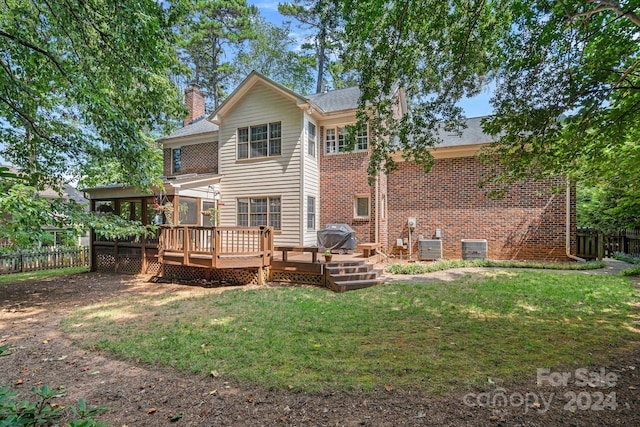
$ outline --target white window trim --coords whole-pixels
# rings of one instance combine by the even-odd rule
[[[317,228],[317,198],[314,196],[309,196],[308,194],[306,201],[306,226],[307,230],[316,230]],[[309,206],[309,199],[313,199],[314,203],[313,202],[314,207],[313,214],[313,227],[309,227],[309,217],[310,213]]]
[[[283,226],[283,212],[282,195],[251,195],[249,196],[236,197],[235,202],[235,217],[236,215],[235,222],[236,226],[240,226],[238,219],[239,214],[238,209],[238,201],[241,199],[248,199],[248,204],[247,219],[248,227],[253,227],[249,224],[251,224],[251,199],[267,199],[267,209],[266,213],[267,217],[267,226],[270,226],[271,220],[271,213],[269,207],[269,203],[271,199],[280,199],[280,228],[273,228],[278,232],[282,230]]]
[[[307,121],[306,130],[305,128],[307,145],[306,149],[306,153],[309,157],[316,158],[316,154],[318,151],[317,147],[318,133],[318,128],[317,124],[311,121]],[[309,149],[311,140],[310,138],[309,129],[310,125],[314,126],[315,130],[315,134],[313,140],[313,153],[309,153]]]
[[[322,146],[324,155],[335,155],[351,153],[355,153],[368,152],[370,145],[370,134],[369,125],[367,122],[366,127],[367,147],[364,149],[358,149],[357,133],[356,138],[355,146],[353,151],[340,151],[340,146],[339,142],[340,138],[340,131],[341,129],[346,132],[346,126],[355,126],[357,123],[346,123],[342,124],[328,126],[324,126],[323,133],[323,142]],[[331,130],[330,129],[334,130],[335,140],[334,139],[335,147],[335,151],[329,152],[327,148],[327,130]]]
[[[355,194],[353,199],[354,211],[354,219],[370,219],[371,211],[371,195],[366,193],[358,193],[360,194]],[[366,198],[367,200],[367,208],[368,212],[366,216],[359,216],[358,213],[358,199],[364,199]]]
[[[282,156],[283,142],[283,128],[282,121],[274,121],[263,123],[253,124],[245,126],[240,126],[236,128],[235,136],[236,140],[236,161],[246,161],[273,158]],[[264,126],[267,125],[267,137],[266,141],[267,147],[267,156],[251,156],[251,129],[254,127]],[[271,125],[275,124],[280,124],[280,138],[274,138],[276,139],[280,139],[280,154],[271,154]],[[239,151],[238,147],[240,143],[239,140],[239,129],[247,129],[247,158],[239,158]]]

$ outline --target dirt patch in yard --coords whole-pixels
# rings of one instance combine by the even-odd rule
[[[606,366],[589,367],[589,372],[610,374],[603,383],[594,377],[582,384],[576,377],[575,369],[555,368],[541,387],[536,382],[536,372],[532,372],[528,381],[499,388],[489,385],[486,390],[463,390],[449,395],[433,396],[419,390],[376,390],[370,393],[336,393],[314,394],[277,390],[269,390],[252,385],[229,382],[219,378],[183,374],[170,369],[117,359],[106,353],[78,348],[58,327],[60,320],[75,308],[122,297],[155,294],[180,294],[224,292],[226,288],[198,288],[174,284],[152,283],[148,277],[97,273],[87,273],[0,286],[0,345],[11,345],[11,355],[0,360],[0,385],[10,385],[23,396],[28,396],[31,387],[41,384],[64,387],[67,395],[55,400],[62,405],[84,398],[91,405],[104,405],[110,410],[99,418],[112,426],[154,426],[165,425],[210,426],[308,425],[317,426],[555,426],[640,426],[640,349],[611,359]],[[446,272],[421,275],[421,281],[447,280]],[[566,385],[550,385],[564,371],[572,376]],[[389,281],[401,281],[400,277],[392,277]],[[608,350],[593,348],[594,353]]]

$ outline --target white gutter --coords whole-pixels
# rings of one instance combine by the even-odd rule
[[[566,203],[565,210],[566,218],[565,231],[566,229],[565,238],[565,244],[566,256],[571,259],[581,262],[586,262],[586,260],[571,254],[570,235],[571,237],[571,201],[570,203],[571,195],[571,186],[570,181],[567,177],[566,194]]]

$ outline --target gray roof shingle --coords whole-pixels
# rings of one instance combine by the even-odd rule
[[[443,142],[435,146],[439,148],[471,145],[495,142],[497,139],[483,132],[481,125],[481,120],[486,117],[476,117],[467,119],[466,122],[467,127],[461,130],[461,134],[450,131],[440,130],[439,135]]]
[[[200,120],[183,127],[175,131],[169,135],[163,137],[158,140],[163,141],[170,139],[192,136],[209,133],[216,132],[218,131],[218,125],[210,122],[203,116]]]
[[[361,92],[357,86],[341,89],[324,93],[305,95],[304,97],[311,102],[327,113],[353,109],[357,108]]]

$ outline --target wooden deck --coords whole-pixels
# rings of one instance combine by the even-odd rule
[[[326,287],[338,292],[363,288],[381,283],[381,271],[373,269],[360,254],[334,255],[335,259],[329,263],[318,259],[319,247],[274,246],[272,227],[242,227],[160,226],[158,239],[135,238],[119,240],[94,240],[93,245],[92,269],[134,274],[147,273],[184,280],[217,280],[222,282],[240,284],[263,284],[267,281],[300,284],[308,284]]]
[[[185,226],[174,227],[162,226],[158,248],[158,254],[159,260],[162,264],[221,269],[232,268],[261,268],[270,266],[273,255],[273,233],[271,227],[219,227]]]

